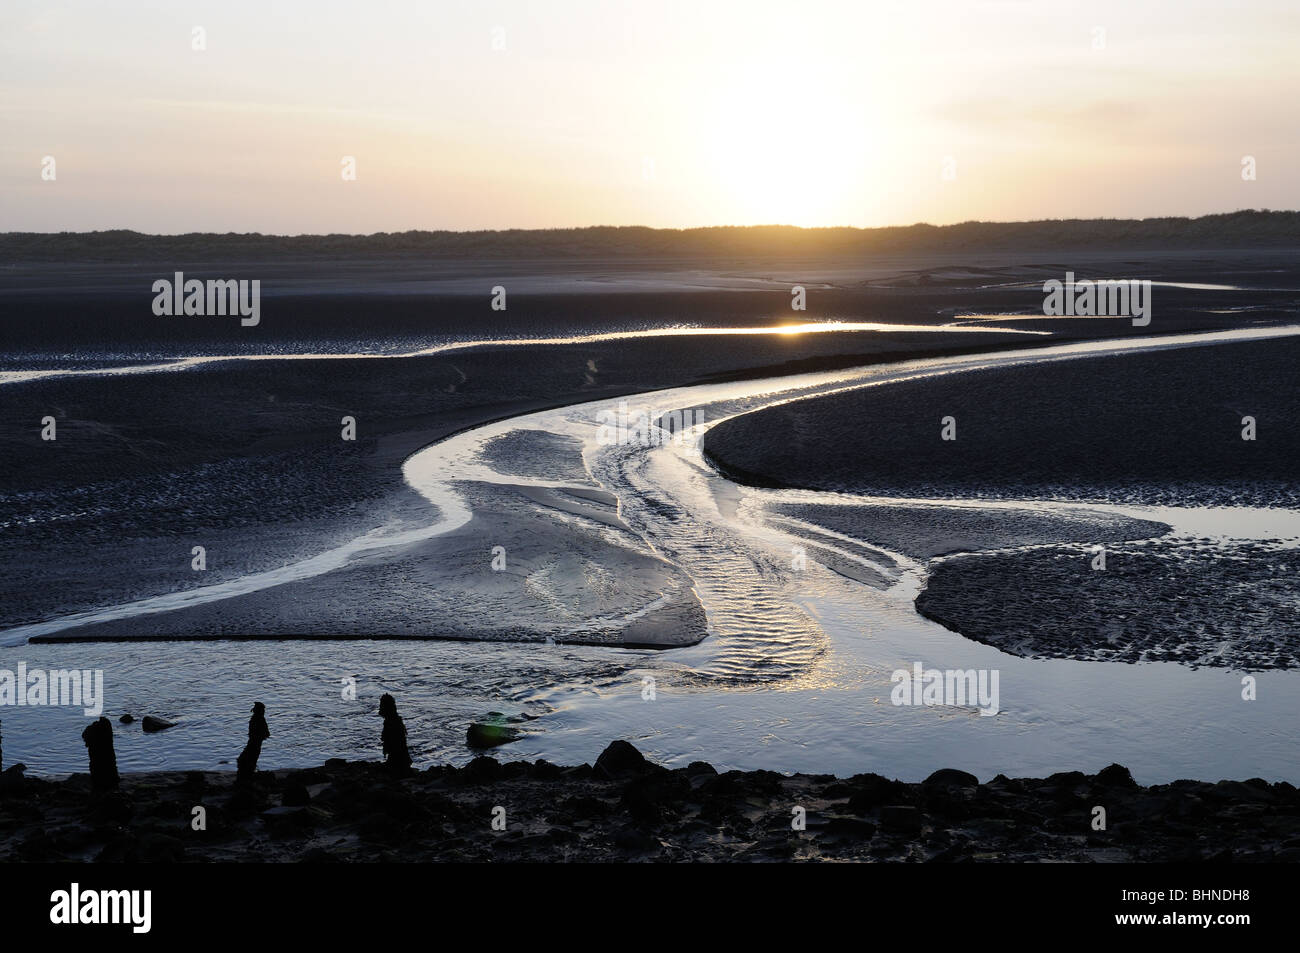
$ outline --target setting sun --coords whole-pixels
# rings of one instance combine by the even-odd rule
[[[707,130],[699,148],[718,190],[716,194],[731,219],[756,223],[785,223],[804,226],[847,223],[858,216],[844,202],[845,197],[859,194],[878,174],[872,163],[867,132],[875,123],[861,99],[853,102],[843,94],[843,82],[808,62],[779,68],[754,69],[709,96],[699,118]],[[877,126],[875,135],[885,134]]]

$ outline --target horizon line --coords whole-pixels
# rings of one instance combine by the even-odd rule
[[[368,232],[268,232],[206,231],[148,232],[127,228],[76,230],[64,229],[47,231],[15,230],[0,231],[2,237],[35,236],[87,236],[132,235],[150,238],[177,238],[193,236],[282,238],[349,238],[358,239],[400,235],[477,235],[571,233],[614,230],[680,234],[716,231],[744,231],[751,232],[778,230],[805,233],[863,233],[928,229],[939,231],[978,226],[998,226],[1102,223],[1195,222],[1239,216],[1283,216],[1300,214],[1300,209],[1242,208],[1226,212],[1214,212],[1197,215],[1167,215],[1127,218],[1106,216],[1003,220],[974,219],[944,224],[925,222],[871,226],[838,225],[830,226],[803,226],[785,223],[751,224],[747,225],[721,224],[698,226],[666,227],[635,224],[600,224],[543,228],[492,228],[470,229],[424,228]]]

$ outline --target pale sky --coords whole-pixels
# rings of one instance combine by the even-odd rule
[[[527,0],[118,2],[39,3],[2,0],[0,24],[0,231],[129,228],[149,232],[347,232],[639,224],[660,227],[772,223],[870,226],[986,220],[1193,215],[1246,208],[1300,208],[1300,4],[1291,0],[1064,2],[1045,0],[900,0],[896,2]],[[341,177],[343,156],[355,156],[356,181]],[[1242,180],[1244,156],[1255,157],[1256,180]],[[47,155],[54,158],[54,181],[41,178]],[[194,50],[194,28],[203,30],[206,49]]]

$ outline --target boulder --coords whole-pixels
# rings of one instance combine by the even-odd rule
[[[684,772],[693,788],[697,788],[713,779],[718,777],[718,772],[711,764],[701,761],[690,762]]]
[[[308,805],[311,799],[310,794],[306,786],[298,781],[287,784],[281,795],[281,805],[285,807],[300,807]]]
[[[0,792],[9,793],[15,793],[23,790],[24,774],[27,765],[21,763],[17,763],[4,770],[0,775]]]
[[[943,788],[954,787],[971,788],[978,787],[978,780],[974,775],[956,769],[946,768],[934,772],[922,782],[924,788]]]
[[[868,814],[878,806],[909,797],[907,786],[895,780],[890,780],[876,774],[856,775],[846,783],[855,791],[849,798],[848,809],[858,815]]]
[[[607,780],[634,777],[645,773],[653,767],[634,746],[624,740],[616,740],[609,745],[598,758],[594,767],[594,776]]]
[[[282,806],[261,811],[260,817],[263,824],[270,835],[279,838],[299,836],[314,829],[316,818],[308,808],[301,806]]]
[[[921,832],[923,822],[923,817],[919,809],[913,806],[903,805],[893,805],[880,808],[880,822],[882,829],[894,833],[913,834]]]
[[[174,722],[152,716],[145,716],[142,721],[142,727],[145,732],[152,733],[165,730],[174,726]]]
[[[174,863],[184,860],[185,848],[184,844],[179,838],[156,832],[146,832],[141,834],[130,850],[128,855],[131,861],[147,863]]]
[[[874,836],[876,829],[875,825],[867,821],[856,818],[844,817],[832,817],[826,825],[825,831],[828,835],[852,839],[869,840]]]
[[[1135,788],[1137,785],[1128,769],[1116,763],[1112,763],[1097,774],[1096,779],[1097,783],[1109,787]]]
[[[485,756],[480,756],[475,758],[460,771],[458,780],[464,783],[490,783],[500,780],[503,772],[502,767],[495,759]]]

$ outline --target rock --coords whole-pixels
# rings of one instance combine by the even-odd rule
[[[656,823],[665,816],[665,811],[674,814],[679,813],[684,800],[692,792],[690,781],[682,774],[665,771],[651,771],[632,778],[623,787],[621,804],[631,817],[644,823]]]
[[[0,792],[9,793],[16,793],[23,790],[24,774],[27,765],[21,763],[17,763],[4,770],[0,775]]]
[[[519,730],[510,726],[492,721],[471,723],[467,731],[467,745],[474,748],[490,748],[517,740],[520,736]]]
[[[1205,793],[1207,797],[1217,800],[1223,800],[1238,804],[1244,804],[1254,802],[1265,802],[1273,800],[1273,794],[1269,787],[1260,788],[1247,782],[1242,782],[1227,780],[1222,780],[1208,787]]]
[[[398,713],[394,696],[385,692],[380,698],[379,713],[383,719],[383,727],[381,735],[382,749],[385,757],[384,768],[395,777],[403,777],[412,773],[412,760],[409,752],[406,727],[403,720]]]
[[[133,715],[129,713],[125,713],[119,719],[120,724],[129,724],[134,723],[135,719]]]
[[[236,759],[237,769],[236,783],[246,784],[251,783],[256,779],[258,762],[263,744],[271,735],[265,715],[266,709],[264,703],[258,701],[251,707],[251,716],[248,723],[247,743]]]
[[[147,832],[142,834],[129,853],[130,860],[147,863],[175,863],[183,860],[185,853],[184,843],[178,838],[155,832]]]
[[[825,832],[829,835],[854,839],[869,840],[874,836],[876,829],[875,825],[857,818],[841,817],[832,817],[826,825]]]
[[[494,782],[500,779],[503,772],[501,764],[489,756],[480,756],[475,758],[460,771],[459,780],[465,783],[487,783]]]
[[[147,733],[159,732],[175,726],[174,723],[165,719],[159,718],[152,716],[145,716],[142,721],[143,730]]]
[[[606,802],[594,797],[586,795],[568,796],[559,806],[565,816],[572,820],[581,821],[604,817],[612,813],[612,807]]]
[[[563,772],[560,767],[542,759],[540,759],[533,764],[531,771],[533,777],[539,780],[553,781],[561,777]]]
[[[1025,790],[1025,786],[1021,781],[1009,778],[1002,774],[998,774],[989,782],[985,786],[986,789],[999,794],[1023,794]]]
[[[880,821],[882,829],[894,833],[916,834],[922,830],[923,818],[919,809],[913,806],[903,805],[884,806],[880,810]]]
[[[958,863],[968,860],[968,846],[964,843],[955,843],[938,851],[929,858],[928,862],[937,864],[948,863]]]
[[[232,816],[239,817],[262,812],[266,807],[266,799],[261,793],[251,788],[245,787],[235,789],[231,794],[227,803],[227,810]]]
[[[302,807],[310,803],[311,797],[305,785],[301,783],[291,783],[286,786],[281,796],[281,804],[285,807]]]
[[[663,809],[650,790],[640,787],[629,786],[620,800],[620,806],[625,814],[640,825],[651,826],[661,823],[664,819]]]
[[[692,789],[697,789],[718,777],[718,771],[708,762],[697,761],[689,764],[683,771],[690,784]]]
[[[402,824],[385,813],[379,812],[364,816],[357,824],[358,833],[362,840],[394,845],[402,842],[404,838],[404,828]]]
[[[322,770],[309,768],[310,769],[296,770],[288,774],[286,778],[286,785],[300,784],[305,786],[328,783],[331,779],[330,775]]]
[[[594,767],[594,773],[596,777],[608,780],[631,777],[646,773],[652,766],[634,746],[624,740],[616,740],[609,745],[598,758]]]
[[[339,863],[343,859],[338,855],[320,847],[314,847],[304,852],[298,862],[310,864],[325,863]]]
[[[1201,798],[1188,792],[1181,792],[1170,796],[1170,804],[1168,814],[1179,819],[1194,819],[1202,817],[1210,813],[1209,808]]]
[[[134,802],[128,796],[116,791],[111,791],[104,794],[93,802],[88,813],[94,822],[100,824],[125,825],[131,820],[135,813]]]
[[[1078,771],[1073,771],[1069,772],[1060,772],[1052,774],[1042,783],[1046,786],[1051,786],[1059,788],[1073,788],[1086,783],[1087,779],[1083,773]]]
[[[120,782],[113,743],[111,724],[107,718],[102,716],[90,724],[82,731],[82,739],[87,749],[93,792],[98,794],[107,791],[116,790]]]
[[[854,813],[860,815],[866,814],[883,804],[908,797],[908,788],[900,782],[888,779],[876,774],[856,775],[847,782],[856,791],[851,795],[847,807]]]
[[[1007,818],[976,817],[966,821],[965,829],[985,841],[1001,839],[1014,838],[1020,826],[1017,821]]]
[[[1096,779],[1098,784],[1110,787],[1136,788],[1137,785],[1127,768],[1116,763],[1112,763],[1097,774]]]
[[[978,787],[978,780],[974,775],[956,769],[944,768],[934,772],[922,782],[922,786],[928,788],[967,787],[971,788]]]
[[[315,828],[315,818],[307,808],[300,806],[282,806],[267,809],[260,814],[261,820],[267,831],[274,837],[289,837],[298,836]]]
[[[768,799],[778,796],[782,793],[782,776],[773,772],[759,771],[746,772],[731,770],[706,780],[698,789],[699,796],[711,799],[730,799],[734,800],[747,798]]]
[[[611,839],[614,845],[620,849],[632,853],[639,854],[660,849],[662,845],[660,841],[648,833],[632,826],[627,826],[614,830]]]

